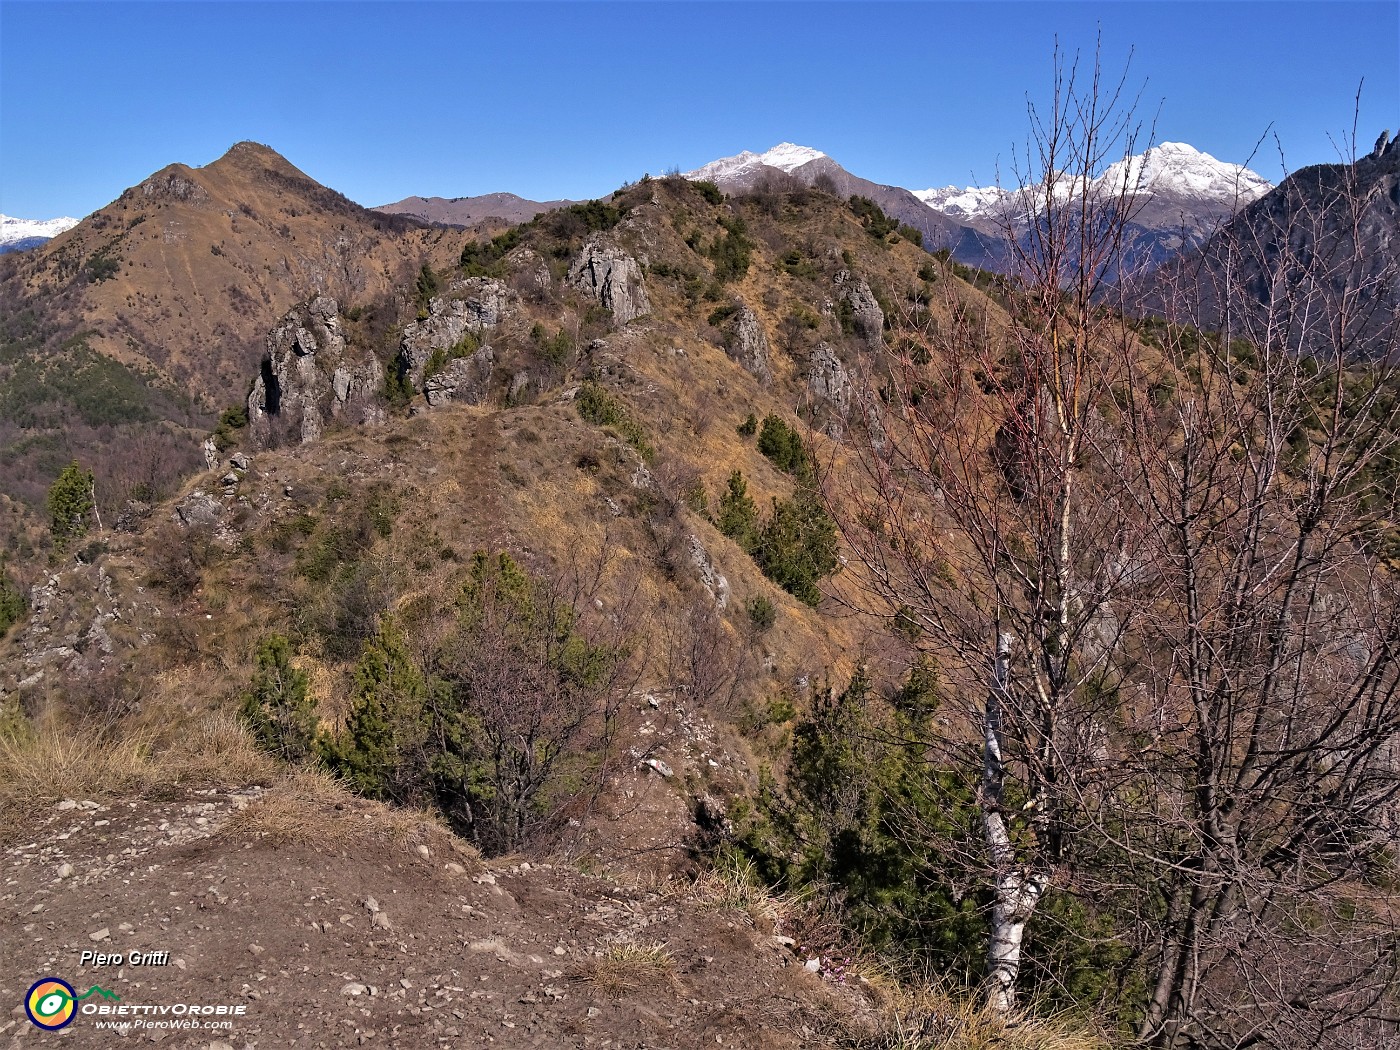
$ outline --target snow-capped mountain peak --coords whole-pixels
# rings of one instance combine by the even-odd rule
[[[0,215],[0,248],[11,245],[18,245],[22,242],[40,242],[53,238],[77,225],[80,220],[69,217],[63,217],[47,220],[32,220]]]
[[[1221,161],[1185,143],[1162,142],[1139,154],[1109,166],[1097,181],[1112,189],[1125,185],[1131,191],[1171,195],[1184,198],[1217,200],[1241,206],[1262,196],[1273,188],[1271,183],[1244,166]]]
[[[776,168],[789,173],[810,162],[825,157],[824,153],[812,148],[784,141],[761,154],[745,151],[733,156],[718,159],[690,172],[686,172],[684,177],[695,180],[706,180],[722,183],[740,179],[755,168],[761,166]]]
[[[809,162],[825,157],[824,153],[812,148],[788,142],[783,142],[762,154],[758,157],[763,164],[789,172]]]

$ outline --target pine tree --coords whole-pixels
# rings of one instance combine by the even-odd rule
[[[355,673],[355,697],[344,737],[324,746],[323,753],[329,765],[345,776],[355,790],[366,797],[402,802],[413,801],[427,778],[427,762],[424,750],[427,733],[427,682],[412,660],[407,642],[393,617],[384,617],[377,635],[367,643]]]
[[[47,506],[51,521],[51,530],[55,546],[61,549],[74,539],[80,538],[88,532],[89,518],[94,512],[94,476],[92,472],[83,470],[76,460],[65,467],[48,491]]]
[[[265,750],[290,762],[302,761],[311,754],[317,723],[315,699],[308,695],[309,676],[291,664],[291,646],[287,637],[273,633],[259,644],[257,654],[258,669],[249,692],[244,694],[241,711],[260,746]]]
[[[729,477],[727,489],[720,499],[717,526],[723,534],[734,540],[747,551],[752,551],[758,535],[758,516],[756,506],[752,498],[747,495],[747,483],[739,470],[734,470]]]
[[[836,571],[838,565],[835,523],[825,511],[818,496],[810,490],[803,489],[792,500],[774,501],[772,512],[757,540],[753,554],[765,576],[808,605],[815,607],[822,597],[818,582]]]

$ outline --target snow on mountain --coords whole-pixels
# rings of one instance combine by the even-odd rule
[[[69,217],[63,217],[47,220],[32,220],[0,215],[0,247],[15,245],[20,242],[48,240],[77,225],[80,220]]]
[[[912,191],[914,196],[936,210],[957,219],[964,219],[981,215],[994,214],[997,207],[1013,195],[1011,191],[997,187],[963,188],[950,186]]]
[[[1184,143],[1164,142],[1140,154],[1109,166],[1097,181],[1106,186],[1122,186],[1156,194],[1170,194],[1177,197],[1214,200],[1240,207],[1261,197],[1273,188],[1272,184],[1256,173],[1242,165],[1223,162]]]
[[[783,142],[761,154],[745,151],[736,155],[719,159],[684,174],[685,179],[706,180],[721,183],[739,179],[758,166],[774,167],[789,173],[810,162],[825,157],[824,153],[811,148],[787,142]]]
[[[1094,188],[1110,194],[1126,188],[1130,193],[1226,208],[1230,213],[1264,195],[1274,187],[1266,179],[1242,165],[1223,162],[1185,143],[1163,142],[1141,153],[1108,166],[1094,182]],[[963,188],[953,186],[914,191],[915,196],[932,208],[961,221],[992,219],[1016,191],[999,187]],[[1074,187],[1068,178],[1055,187],[1057,198],[1069,197]]]

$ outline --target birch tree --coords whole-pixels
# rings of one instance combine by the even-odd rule
[[[1133,321],[1108,278],[1117,276],[1140,187],[1132,164],[1104,171],[1138,151],[1141,129],[1120,80],[1058,57],[1050,109],[1031,109],[1031,146],[1020,159],[1004,225],[1016,267],[988,305],[945,275],[943,311],[866,362],[868,439],[851,450],[860,470],[827,479],[827,498],[883,615],[916,625],[958,706],[929,749],[978,777],[989,914],[986,996],[997,1011],[1014,1005],[1026,935],[1047,893],[1064,892],[1113,910],[1143,995],[1124,1006],[1143,1044],[1157,1047],[1372,1046],[1397,1038],[1397,929],[1391,916],[1400,724],[1400,596],[1385,552],[1394,549],[1397,387],[1390,354],[1369,365],[1353,361],[1355,324],[1375,331],[1378,298],[1395,315],[1394,289],[1348,254],[1298,248],[1305,223],[1358,222],[1365,196],[1339,179],[1333,198],[1287,216],[1283,230],[1248,227],[1217,249],[1235,254],[1214,270],[1209,296],[1182,280],[1170,323]]]

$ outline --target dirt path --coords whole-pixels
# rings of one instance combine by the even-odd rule
[[[37,1029],[18,1004],[0,1015],[0,1047],[101,1047],[150,1042],[179,1047],[251,1048],[376,1046],[614,1047],[678,1050],[721,1045],[766,1048],[822,1045],[809,1026],[835,1004],[826,985],[737,911],[705,907],[678,895],[647,892],[549,865],[482,864],[421,843],[361,842],[341,851],[239,833],[230,818],[264,804],[256,790],[200,793],[164,802],[62,803],[35,823],[22,843],[5,850],[0,908],[0,1002],[22,1004],[30,984],[49,975],[67,980],[79,996],[98,985],[121,999],[84,998],[73,1023],[57,1034]],[[158,1007],[188,1004],[243,1008],[226,1029],[193,1031],[134,1026],[127,1035],[95,1027],[99,1008],[150,1007],[138,1020],[147,1025],[159,1022]],[[113,955],[167,953],[165,965],[96,965],[81,962],[83,951]],[[349,826],[376,818],[349,801],[328,816],[308,812],[305,819]]]

